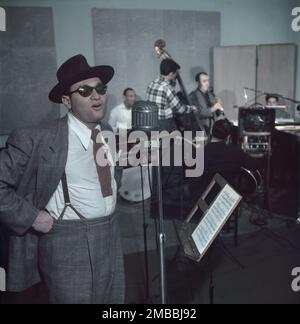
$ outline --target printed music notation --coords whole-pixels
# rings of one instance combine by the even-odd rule
[[[232,188],[228,185],[226,185],[219,194],[217,198],[207,211],[205,215],[201,221],[192,234],[192,238],[200,254],[200,255],[204,254],[220,231],[238,204],[242,197]]]

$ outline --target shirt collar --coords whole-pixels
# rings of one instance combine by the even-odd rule
[[[166,78],[162,75],[161,74],[158,80],[160,81],[158,82],[165,83],[174,87],[175,85],[176,87],[176,80],[170,80],[164,79]]]
[[[124,102],[122,102],[121,107],[123,110],[130,111],[131,109],[132,108],[127,108]]]
[[[165,79],[166,78],[162,75],[160,75],[159,80],[158,78],[159,82],[164,82],[169,83],[169,81]]]
[[[200,93],[204,95],[208,95],[208,91],[204,92],[198,87],[197,88],[197,89]]]
[[[79,139],[83,146],[85,150],[87,150],[91,141],[91,129],[90,129],[83,123],[77,118],[74,116],[72,112],[69,112],[68,115],[68,124],[69,126],[74,132]],[[94,128],[101,130],[101,128],[99,124]]]

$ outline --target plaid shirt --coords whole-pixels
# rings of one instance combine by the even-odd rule
[[[170,119],[174,117],[174,114],[181,114],[188,113],[192,112],[192,107],[187,105],[182,104],[177,95],[175,89],[176,82],[168,81],[162,76],[150,83],[147,89],[147,100],[154,103],[158,106],[159,110],[159,119]]]

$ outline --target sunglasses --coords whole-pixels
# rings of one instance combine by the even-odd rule
[[[107,86],[103,86],[102,84],[99,84],[94,87],[93,87],[86,85],[81,86],[77,89],[71,92],[69,92],[69,95],[71,95],[75,93],[79,93],[82,97],[88,97],[92,94],[94,89],[96,90],[97,94],[101,95],[105,95],[107,92]]]

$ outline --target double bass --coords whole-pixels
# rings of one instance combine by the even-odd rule
[[[201,125],[197,111],[192,113],[180,115],[176,115],[176,121],[178,128],[182,131],[203,131],[203,127]],[[155,52],[159,58],[164,59],[170,59],[174,60],[170,54],[164,49],[166,46],[166,42],[163,40],[157,40],[154,45]],[[176,78],[180,87],[181,91],[178,95],[180,101],[184,104],[192,106],[190,100],[179,72],[178,72]]]

